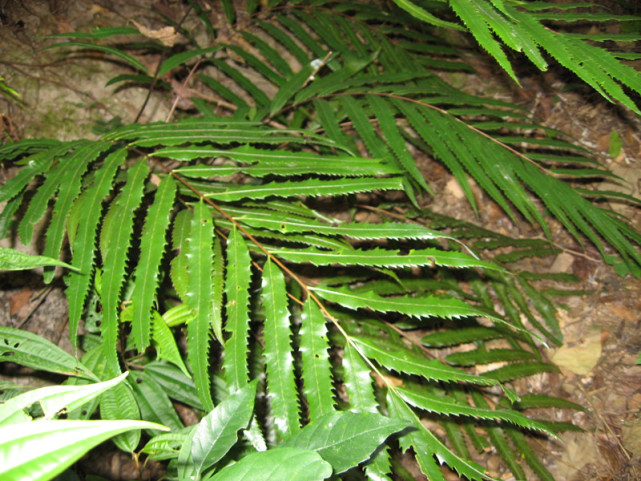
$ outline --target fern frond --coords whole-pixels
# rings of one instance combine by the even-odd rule
[[[209,411],[214,408],[210,390],[209,359],[210,334],[212,317],[214,308],[212,304],[213,244],[213,224],[210,210],[202,200],[194,206],[194,210],[189,237],[187,241],[187,266],[189,274],[189,288],[185,298],[193,314],[193,318],[188,325],[188,358],[193,372],[195,385],[204,408]]]
[[[497,384],[490,377],[482,378],[448,366],[436,360],[427,360],[422,356],[400,345],[393,343],[388,340],[363,336],[356,336],[351,339],[365,355],[387,368],[402,373],[417,375],[429,380],[434,380],[446,382],[454,382],[458,381],[484,385]]]
[[[234,228],[230,233],[228,240],[225,286],[227,318],[225,329],[230,335],[225,344],[225,355],[223,366],[228,384],[231,392],[241,389],[249,381],[248,370],[249,302],[249,291],[251,278],[249,252],[241,234]]]
[[[83,222],[76,221],[75,227],[71,225],[72,219],[68,221],[68,230],[73,233],[70,237],[72,256],[72,265],[78,269],[79,273],[69,272],[66,282],[68,286],[66,292],[69,305],[69,318],[70,338],[75,347],[77,341],[76,334],[91,280],[94,263],[96,232],[103,208],[102,203],[112,189],[112,182],[118,168],[126,159],[127,149],[121,149],[112,153],[105,158],[103,166],[96,173],[92,183],[76,201],[73,208],[75,212],[83,211]]]
[[[292,333],[290,323],[290,316],[287,304],[287,295],[284,276],[277,266],[269,258],[263,267],[262,288],[262,299],[265,311],[264,338],[265,348],[264,352],[270,403],[277,439],[281,441],[288,438],[300,429],[298,395],[295,383],[294,364],[292,353]]]
[[[407,404],[391,390],[387,397],[390,414],[396,417],[410,421],[415,430],[398,439],[404,452],[413,447],[421,471],[431,480],[446,480],[437,463],[445,463],[459,474],[471,480],[480,481],[488,478],[483,469],[475,463],[459,457],[446,447],[420,420]]]
[[[100,248],[104,266],[102,278],[101,301],[103,308],[103,319],[101,325],[101,329],[107,364],[107,372],[121,372],[117,356],[118,322],[118,313],[121,297],[121,290],[125,276],[125,271],[133,229],[134,213],[142,200],[144,183],[148,175],[148,168],[146,162],[140,161],[127,171],[127,182],[114,202],[105,217],[100,237]]]
[[[445,266],[458,268],[473,267],[481,267],[489,269],[501,269],[496,264],[480,260],[469,255],[454,251],[445,251],[434,248],[411,250],[407,253],[397,250],[376,248],[367,250],[354,248],[345,248],[331,251],[312,248],[302,249],[281,248],[270,251],[279,257],[292,262],[299,263],[308,262],[317,266],[323,266],[335,264],[342,265],[352,265],[386,267],[394,268],[418,266]]]
[[[332,368],[330,363],[328,350],[330,346],[327,336],[326,322],[318,307],[312,299],[308,298],[303,307],[301,315],[300,342],[299,351],[301,355],[304,388],[303,391],[308,404],[310,422],[317,421],[320,417],[335,411],[335,402],[333,398]]]
[[[151,329],[151,309],[159,282],[158,274],[161,260],[165,251],[166,237],[166,232],[169,222],[169,216],[176,192],[176,186],[172,177],[168,176],[159,185],[154,198],[154,202],[148,210],[141,238],[140,251],[141,255],[134,273],[134,289],[132,295],[134,302],[133,307],[132,336],[136,347],[140,352],[144,351],[149,344],[149,336]]]
[[[314,293],[329,301],[354,310],[361,309],[369,309],[380,312],[397,312],[411,317],[422,318],[438,317],[449,319],[470,316],[486,316],[500,322],[501,318],[454,298],[441,298],[433,296],[412,298],[407,296],[401,297],[382,297],[372,292],[356,293],[347,288],[334,288],[317,286],[312,288]]]
[[[515,411],[489,409],[489,406],[483,406],[479,409],[465,404],[455,402],[454,400],[427,394],[413,389],[411,390],[400,387],[395,390],[403,400],[414,406],[426,411],[453,416],[468,416],[481,419],[506,421],[515,425],[523,427],[532,430],[536,430],[550,434],[555,434],[548,430],[546,426],[530,419]]]

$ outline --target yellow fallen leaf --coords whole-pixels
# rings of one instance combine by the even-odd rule
[[[601,336],[600,332],[595,332],[582,340],[581,344],[571,347],[563,346],[557,350],[551,359],[554,364],[560,367],[580,375],[588,375],[596,365],[601,355]]]
[[[172,47],[176,42],[180,35],[181,34],[176,33],[174,27],[169,26],[156,30],[148,29],[140,24],[134,20],[132,21],[135,26],[143,36],[153,39],[159,40],[162,44],[168,47]]]

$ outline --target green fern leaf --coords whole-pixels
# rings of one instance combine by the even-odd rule
[[[353,410],[364,412],[378,413],[378,403],[376,400],[372,383],[371,369],[367,364],[360,353],[351,343],[347,343],[344,349],[344,353],[342,362],[344,370],[344,381],[350,404]]]
[[[234,392],[246,385],[249,380],[248,370],[249,302],[249,292],[251,277],[249,252],[242,236],[236,229],[232,229],[228,238],[225,292],[227,301],[226,308],[227,312],[225,329],[230,335],[225,344],[225,356],[223,362],[223,366],[230,392]]]
[[[67,222],[67,215],[81,190],[81,179],[90,162],[94,161],[98,156],[109,148],[109,144],[102,142],[95,142],[88,145],[80,147],[68,161],[60,162],[65,168],[66,179],[61,182],[56,202],[53,211],[49,227],[46,233],[46,241],[43,255],[59,258]],[[45,282],[50,282],[54,274],[54,269],[45,269],[44,274]]]
[[[344,348],[342,361],[343,371],[343,383],[347,392],[351,410],[359,412],[378,413],[378,402],[375,396],[371,373],[371,369],[358,351],[348,342]],[[389,449],[383,446],[370,462],[365,465],[365,470],[369,480],[376,481],[382,481],[389,480],[387,474],[391,471]]]
[[[57,48],[79,47],[84,49],[97,50],[114,56],[122,60],[141,72],[145,74],[149,73],[146,67],[136,58],[117,48],[106,45],[101,45],[89,42],[73,41],[54,44],[47,47],[48,49]]]
[[[65,176],[67,167],[66,163],[60,162],[49,171],[45,180],[31,200],[28,207],[19,224],[18,231],[21,242],[26,245],[30,244],[32,240],[33,230],[34,226],[44,215],[48,207],[49,202],[59,189],[61,184],[64,180],[69,178]]]
[[[256,47],[262,55],[283,77],[288,78],[292,76],[293,72],[289,64],[276,49],[272,48],[267,42],[260,37],[246,31],[241,31],[240,33],[243,37],[246,40]],[[274,38],[274,33],[284,33],[272,25],[267,23],[258,21],[257,24]],[[278,39],[282,39],[283,37],[279,35]],[[290,38],[285,33],[285,37]]]
[[[244,199],[262,199],[267,197],[320,196],[335,196],[374,190],[404,190],[402,179],[398,177],[386,178],[365,178],[352,178],[337,180],[323,180],[311,179],[299,181],[272,182],[257,186],[241,186],[229,188],[219,193],[208,194],[207,197],[229,202]]]
[[[427,239],[450,238],[440,232],[428,229],[418,224],[381,223],[377,224],[363,223],[346,223],[338,225],[331,225],[307,218],[295,217],[291,215],[286,217],[274,218],[273,213],[268,211],[261,212],[257,210],[244,210],[238,209],[239,214],[236,219],[253,227],[275,230],[284,233],[313,233],[332,236],[342,235],[356,239]]]
[[[401,345],[383,339],[363,336],[352,337],[353,342],[363,354],[389,369],[399,372],[421,376],[427,379],[448,382],[454,382],[458,381],[484,385],[497,384],[492,378],[475,376],[448,366],[436,360],[428,360],[423,356]]]
[[[79,273],[70,273],[67,278],[67,287],[66,294],[69,305],[69,322],[70,338],[74,347],[77,342],[76,334],[83,310],[92,275],[95,250],[96,229],[102,213],[102,203],[111,190],[113,179],[117,169],[125,160],[127,156],[127,149],[120,149],[107,156],[102,167],[97,171],[93,183],[76,201],[74,205],[74,210],[84,212],[84,220],[78,224],[71,242],[72,258],[72,265],[79,270]]]
[[[434,248],[411,250],[406,253],[396,250],[375,248],[369,250],[344,248],[333,251],[322,250],[313,248],[301,249],[282,249],[271,249],[271,253],[279,257],[295,263],[309,262],[317,266],[323,266],[335,264],[344,265],[356,265],[386,267],[439,266],[445,266],[458,268],[469,267],[481,267],[491,269],[501,269],[499,266],[456,251],[444,251]]]
[[[26,164],[17,175],[3,185],[0,191],[0,203],[9,200],[16,196],[30,183],[33,178],[42,173],[49,170],[54,159],[58,156],[63,155],[66,151],[70,149],[71,145],[67,143],[50,150],[37,153],[25,159]]]
[[[103,310],[103,318],[100,326],[101,330],[107,363],[107,372],[111,374],[120,372],[117,354],[118,322],[118,312],[128,253],[133,229],[134,213],[142,200],[144,183],[148,175],[147,163],[141,160],[127,171],[127,182],[107,214],[104,221],[100,239],[100,246],[103,263],[101,298]]]
[[[488,351],[477,349],[479,350],[453,353],[447,356],[446,360],[449,364],[463,366],[472,366],[478,364],[489,364],[497,362],[519,361],[523,361],[531,359],[537,359],[536,355],[530,352],[524,350],[504,349],[493,349]]]
[[[563,398],[554,397],[542,394],[527,394],[521,396],[519,401],[514,404],[519,409],[532,409],[550,408],[571,409],[585,411],[584,407],[580,405]]]
[[[212,281],[212,310],[211,326],[216,339],[222,344],[224,340],[222,328],[223,320],[222,312],[224,289],[224,260],[221,241],[219,237],[215,235],[214,242],[214,255]]]
[[[489,406],[475,407],[460,403],[448,398],[431,395],[415,389],[395,388],[400,397],[410,404],[425,411],[452,416],[468,416],[479,419],[508,421],[509,423],[529,429],[548,433],[554,435],[554,432],[548,430],[546,426],[530,419],[518,412],[505,410],[495,410],[489,409]]]
[[[262,298],[265,311],[264,340],[264,353],[267,376],[267,380],[270,403],[277,439],[282,440],[287,439],[300,428],[299,415],[298,395],[295,382],[292,349],[292,335],[289,313],[287,305],[287,295],[284,276],[280,270],[269,258],[263,267],[262,288]]]
[[[366,98],[372,107],[379,122],[379,126],[385,138],[393,151],[398,162],[407,173],[411,179],[428,193],[432,192],[408,150],[405,142],[400,133],[390,107],[381,97],[371,95]]]
[[[211,398],[209,368],[209,353],[211,322],[213,314],[212,295],[213,251],[213,224],[209,208],[200,200],[194,207],[194,212],[191,224],[191,228],[186,250],[187,264],[189,275],[189,287],[185,298],[194,316],[188,326],[187,342],[188,348],[187,356],[194,375],[194,381],[204,408],[209,412],[215,407]]]
[[[479,327],[465,327],[454,330],[447,330],[433,333],[423,337],[421,341],[423,345],[434,347],[445,347],[472,342],[493,339],[502,337],[503,333],[497,329],[477,326]]]
[[[261,107],[269,105],[270,100],[264,92],[258,87],[245,75],[224,60],[215,59],[211,62],[216,68],[229,77],[248,94],[254,99],[256,107]]]
[[[134,274],[134,289],[131,297],[135,300],[133,307],[132,335],[135,345],[139,352],[143,352],[149,344],[149,336],[151,329],[151,308],[154,301],[156,290],[158,286],[158,270],[165,250],[166,238],[166,232],[169,222],[169,216],[176,192],[176,186],[172,177],[168,176],[159,185],[155,195],[154,202],[147,213],[140,243],[140,258]]]
[[[322,416],[335,411],[335,404],[332,393],[333,389],[331,367],[328,350],[329,346],[326,322],[316,303],[309,297],[304,304],[301,316],[301,326],[299,334],[300,340],[299,350],[301,354],[302,364],[303,391],[308,404],[310,422],[314,422]]]
[[[490,24],[489,19],[484,16],[482,10],[483,3],[476,0],[450,0],[450,5],[454,11],[468,28],[479,44],[484,48],[496,59],[499,64],[510,76],[518,84],[518,80],[505,53],[498,42],[495,40],[489,25],[495,27],[495,23]]]
[[[394,0],[394,2],[401,8],[409,13],[414,17],[424,22],[440,27],[453,28],[451,29],[461,30],[460,26],[454,23],[443,20],[435,16],[423,8],[409,0]]]
[[[173,172],[194,178],[225,176],[239,172],[243,172],[256,177],[261,177],[271,174],[276,175],[291,176],[303,174],[313,174],[333,176],[371,176],[402,173],[399,169],[382,159],[375,159],[336,155],[332,156],[314,154],[306,152],[293,152],[275,149],[269,150],[245,146],[227,150],[206,146],[191,146],[187,147],[169,147],[156,150],[152,155],[170,158],[183,161],[220,156],[251,165],[239,166],[222,165],[218,166],[199,165],[180,168]]]
[[[440,317],[449,319],[470,316],[484,316],[500,322],[503,321],[498,316],[454,298],[443,298],[431,296],[427,297],[382,297],[372,292],[356,293],[347,288],[318,287],[311,288],[315,293],[325,299],[351,309],[369,309],[379,312],[398,312],[415,318],[430,317]]]
[[[252,67],[257,72],[274,85],[279,86],[283,86],[286,81],[280,74],[275,71],[261,59],[260,59],[248,52],[248,51],[234,45],[226,44],[222,44],[228,49],[236,54],[244,60],[248,66]]]
[[[296,93],[300,89],[309,81],[316,67],[321,65],[321,59],[316,59],[311,62],[307,63],[293,76],[284,84],[281,87],[272,100],[269,113],[269,116],[272,117],[282,109],[285,105]]]
[[[193,58],[220,50],[223,46],[217,45],[209,48],[188,50],[171,56],[164,61],[159,68],[156,77],[160,78],[172,70]]]
[[[387,397],[390,414],[397,418],[410,421],[415,430],[407,433],[398,440],[404,452],[413,447],[421,471],[431,480],[446,480],[438,466],[437,461],[445,464],[470,480],[479,481],[484,480],[488,477],[480,466],[473,462],[461,458],[452,452],[429,430],[423,424],[409,406],[393,392],[389,392]]]
[[[526,479],[525,473],[517,460],[519,453],[514,452],[508,443],[507,438],[504,432],[501,428],[494,426],[487,426],[485,429],[489,436],[491,442],[510,470],[514,475],[516,479]],[[488,409],[489,407],[487,402],[479,392],[472,392],[471,396],[475,404],[482,409]]]
[[[544,372],[560,372],[559,368],[552,364],[537,362],[524,362],[522,363],[514,363],[483,373],[484,377],[490,378],[502,383],[518,378],[525,377]]]
[[[525,436],[521,432],[514,428],[506,427],[505,431],[514,445],[515,449],[526,462],[538,477],[543,481],[555,481],[554,477],[543,464],[525,439]]]
[[[15,223],[14,216],[23,203],[25,196],[25,192],[24,190],[6,202],[5,206],[0,213],[0,239],[4,239],[8,236],[10,231],[14,229]]]

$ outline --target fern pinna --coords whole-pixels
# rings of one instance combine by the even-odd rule
[[[553,215],[579,243],[591,242],[620,273],[640,274],[639,234],[612,212],[593,202],[615,194],[575,189],[566,180],[610,175],[561,133],[535,125],[515,104],[463,94],[436,75],[437,70],[469,70],[456,50],[403,14],[359,4],[288,5],[256,12],[257,2],[248,2],[251,17],[238,24],[232,2],[223,1],[225,15],[236,34],[213,47],[197,45],[187,30],[192,49],[168,56],[157,73],[175,74],[192,67],[201,93],[192,99],[201,115],[170,123],[132,124],[107,133],[98,140],[66,142],[27,140],[0,148],[2,159],[19,159],[23,170],[0,190],[0,201],[8,202],[0,218],[2,236],[15,227],[23,243],[32,243],[34,227],[54,204],[45,235],[44,255],[61,258],[66,238],[73,270],[65,276],[71,342],[84,350],[83,363],[105,380],[133,368],[141,374],[99,402],[103,418],[140,417],[172,427],[172,433],[154,433],[143,450],[150,458],[169,460],[169,475],[181,479],[263,479],[268,471],[277,479],[324,479],[360,465],[366,479],[391,479],[397,451],[413,451],[421,471],[431,480],[444,479],[442,463],[468,479],[481,480],[491,476],[472,458],[488,445],[497,450],[517,479],[526,477],[522,460],[543,480],[552,477],[530,448],[523,434],[567,430],[566,424],[532,420],[520,411],[540,407],[578,408],[570,403],[543,396],[519,395],[503,383],[525,376],[557,369],[544,361],[538,346],[562,341],[550,293],[538,289],[537,280],[572,281],[571,276],[522,272],[512,263],[524,257],[543,257],[559,251],[548,239],[515,239],[424,209],[419,199],[432,191],[413,159],[415,149],[447,165],[476,210],[470,177],[515,221],[520,215],[551,238],[545,214]],[[616,73],[580,65],[582,39],[566,37],[552,49],[551,31],[540,32],[549,5],[455,0],[450,6],[479,42],[513,75],[509,62],[489,31],[543,68],[539,44],[601,92],[635,109],[617,82],[637,91],[638,79],[611,54],[591,45]],[[127,62],[137,72],[115,78],[113,82],[152,79],[134,56],[98,41],[138,30],[122,28],[67,35],[86,39],[58,45],[98,48]],[[409,1],[395,3],[427,23],[464,29],[439,11],[436,16]],[[202,411],[203,419],[194,427],[184,427],[173,406],[172,399]],[[404,193],[403,216],[382,194],[388,190]],[[115,439],[121,449],[136,450],[140,434]],[[198,2],[191,4],[209,33],[217,32]],[[502,366],[479,375],[468,367],[499,362]],[[517,22],[521,37],[505,36],[507,25]],[[440,348],[462,346],[473,348],[440,356]],[[447,434],[444,439],[428,426],[427,417]],[[54,267],[45,269],[45,279],[51,281]],[[88,322],[88,315],[99,316],[99,325]],[[478,11],[489,12],[482,22],[475,17]],[[234,452],[239,430],[245,433]]]

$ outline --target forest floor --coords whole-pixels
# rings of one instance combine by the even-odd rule
[[[539,439],[535,447],[558,481],[587,480],[617,481],[641,479],[641,367],[635,364],[641,350],[641,284],[637,278],[620,278],[600,260],[597,251],[578,248],[558,255],[537,268],[572,273],[581,279],[577,287],[590,293],[562,300],[568,308],[558,311],[566,345],[545,354],[561,371],[528,378],[516,387],[523,392],[538,392],[559,396],[585,406],[586,411],[549,411],[554,420],[572,422],[586,431],[565,433],[559,440]],[[0,131],[4,140],[46,136],[59,139],[94,138],[110,126],[134,121],[147,95],[146,89],[133,87],[117,91],[104,85],[110,78],[127,71],[123,66],[106,60],[100,56],[61,55],[57,50],[40,50],[51,43],[45,36],[100,27],[131,25],[133,20],[150,28],[161,28],[159,14],[170,15],[182,2],[139,0],[47,0],[0,0],[0,75],[24,97],[21,103],[0,97]],[[641,123],[586,89],[578,87],[556,70],[543,74],[534,71],[522,73],[522,89],[510,84],[491,61],[471,56],[477,75],[450,74],[449,80],[470,93],[501,98],[526,107],[538,123],[567,132],[626,182],[626,192],[638,196],[641,185]],[[45,288],[38,275],[28,274],[0,274],[0,325],[26,328],[68,348],[66,329],[66,305],[60,283]],[[439,212],[472,221],[513,236],[540,236],[528,225],[514,225],[488,199],[483,199],[484,210],[475,218],[452,177],[441,167],[424,158],[418,160],[428,179],[442,195],[429,200],[429,206]],[[98,473],[111,479],[136,479],[132,460],[104,444]],[[140,121],[165,120],[170,114],[173,98],[154,94]],[[500,479],[510,480],[497,454],[485,453],[485,463]],[[641,231],[641,210],[626,206],[614,207]],[[0,166],[0,185],[16,173],[12,166]],[[22,370],[0,365],[1,376],[18,376]]]

